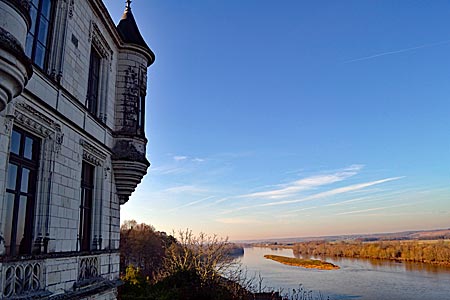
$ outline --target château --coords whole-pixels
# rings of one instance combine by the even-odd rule
[[[99,0],[0,0],[0,299],[116,299],[119,281],[120,205],[125,204],[151,165],[146,158],[145,103],[147,87],[147,68],[154,62],[155,56],[141,35],[132,13],[131,1],[127,1],[124,13],[119,23],[115,25],[103,2]]]

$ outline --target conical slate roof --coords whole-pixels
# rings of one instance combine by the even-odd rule
[[[151,55],[154,59],[154,55],[153,53],[141,35],[131,10],[130,4],[129,0],[127,5],[120,21],[117,27],[118,32],[124,43],[136,44],[146,49]]]

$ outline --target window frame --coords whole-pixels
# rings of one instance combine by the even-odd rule
[[[25,49],[25,53],[30,59],[34,65],[43,70],[47,67],[50,54],[49,54],[51,47],[51,37],[53,29],[53,23],[55,7],[56,2],[53,0],[35,0],[38,1],[38,7],[33,2],[35,1],[30,1],[30,14],[32,22],[36,24],[32,24],[30,30],[26,33]],[[47,31],[45,39],[46,45],[42,45],[42,43],[39,39],[39,37],[41,26],[42,18],[44,18],[48,23]],[[36,55],[38,44],[44,47],[44,53],[43,60],[41,66],[36,60]],[[48,15],[48,19],[44,14],[43,16],[42,10],[44,1],[48,1],[50,6]],[[31,15],[31,12],[34,7],[36,10],[36,16],[35,20]],[[29,46],[28,41],[30,35],[32,39],[31,46]],[[31,53],[27,53],[28,47],[31,47]],[[34,31],[32,34],[31,31],[34,27]]]
[[[9,166],[14,164],[17,168],[13,190],[7,185],[5,191],[5,195],[14,195],[12,206],[13,211],[10,219],[5,219],[5,224],[11,223],[11,231],[9,235],[9,243],[6,254],[12,256],[27,254],[32,253],[33,241],[33,234],[37,194],[38,174],[40,163],[41,139],[28,132],[17,127],[13,127],[11,136],[8,165],[8,179],[11,174],[9,174]],[[25,215],[23,222],[23,243],[17,245],[18,235],[19,214],[21,197],[26,197]],[[12,152],[13,133],[16,132],[20,134],[19,147],[19,154]],[[33,145],[31,153],[31,158],[27,158],[24,153],[25,151],[27,138],[33,140]],[[22,190],[23,178],[23,170],[28,168],[29,172],[26,191]],[[8,242],[6,239],[5,244]]]
[[[145,101],[146,97],[145,93],[141,92],[138,98],[136,110],[137,119],[136,122],[136,130],[141,136],[145,136]]]
[[[80,251],[90,251],[92,248],[91,242],[92,243],[93,212],[95,181],[95,166],[87,161],[83,160],[82,162],[81,179],[80,188],[81,186],[80,205],[79,234],[79,239]]]
[[[88,86],[85,105],[89,113],[91,113],[97,119],[99,119],[99,107],[101,99],[100,94],[100,85],[102,77],[101,70],[101,66],[103,58],[100,53],[99,53],[92,44],[91,48],[89,64],[88,82]],[[94,67],[94,63],[96,64]]]

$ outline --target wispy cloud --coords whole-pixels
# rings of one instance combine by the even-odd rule
[[[305,202],[338,195],[351,192],[357,190],[364,189],[368,187],[397,180],[404,178],[405,177],[393,177],[369,182],[368,182],[342,187],[319,193],[304,197],[299,199],[274,202],[265,203],[263,204],[244,206],[236,208],[221,211],[221,214],[230,214],[239,211],[258,208],[265,207],[278,206],[291,204]]]
[[[196,193],[207,192],[207,189],[202,188],[192,185],[180,185],[182,186],[177,186],[169,188],[166,189],[161,192],[165,193]]]
[[[199,162],[203,162],[206,160],[202,158],[194,158],[192,159],[191,160],[191,161],[201,163]]]
[[[281,201],[276,202],[272,202],[259,205],[257,205],[262,207],[266,206],[271,206],[291,204],[296,203],[308,201],[321,198],[333,196],[340,194],[346,193],[357,190],[364,189],[364,188],[384,183],[397,180],[404,178],[405,177],[391,177],[393,178],[388,178],[380,180],[363,183],[356,184],[348,186],[338,188],[308,196],[301,199]]]
[[[206,201],[211,199],[215,197],[216,196],[208,196],[195,201],[190,202],[186,204],[176,207],[168,211],[172,211],[179,210],[179,209],[189,207],[194,205],[199,204]]]
[[[318,175],[305,178],[289,183],[280,188],[259,192],[242,195],[239,197],[246,198],[260,198],[277,199],[289,197],[301,191],[308,190],[313,188],[338,182],[342,181],[357,174],[363,167],[363,165],[352,165],[352,166],[331,174]]]
[[[150,172],[154,172],[158,173],[162,175],[170,175],[181,174],[186,172],[186,170],[187,169],[173,166],[168,166],[168,165],[166,166],[152,167],[150,168]]]
[[[295,210],[290,211],[293,212],[291,213],[304,211],[311,210],[319,207],[317,206],[313,206],[311,207],[307,207]]]
[[[360,198],[355,198],[339,202],[332,203],[324,205],[325,206],[334,206],[345,205],[350,203],[359,202],[371,201],[374,198],[372,197],[358,197]]]
[[[424,44],[412,47],[396,50],[384,52],[379,53],[368,56],[358,58],[345,61],[344,60],[344,64],[346,64],[361,61],[368,60],[384,56],[403,53],[420,49],[425,48],[437,46],[450,43],[450,40],[446,40],[434,43]]]
[[[173,156],[173,159],[176,161],[182,161],[187,159],[187,156],[186,156],[176,155],[178,156]]]
[[[367,187],[391,181],[398,180],[405,177],[392,177],[390,178],[373,181],[362,183],[355,184],[334,189],[329,191],[323,192],[299,199],[274,202],[267,203],[258,205],[259,206],[271,206],[289,204],[303,202],[312,200],[322,198],[333,196],[346,193],[357,190],[363,189]]]
[[[247,224],[245,225],[254,224],[259,224],[263,223],[262,221],[248,218],[220,218],[215,220],[216,222],[226,224],[232,225],[233,224],[243,224],[241,225]]]
[[[339,213],[335,214],[336,216],[343,215],[356,214],[368,212],[373,211],[383,210],[388,209],[401,207],[410,206],[416,203],[407,203],[405,204],[396,205],[392,206],[378,207],[360,210],[356,210]]]

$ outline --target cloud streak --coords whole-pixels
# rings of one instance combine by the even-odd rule
[[[357,210],[345,212],[334,214],[337,216],[342,215],[357,214],[374,211],[389,209],[394,208],[409,206],[410,206],[416,203],[406,203],[408,204],[403,204],[391,206],[379,207],[372,208],[360,210]]]
[[[246,218],[220,218],[215,220],[216,222],[231,225],[242,225],[259,224],[264,223],[258,220]]]
[[[321,198],[333,196],[357,190],[360,190],[372,186],[388,182],[398,180],[405,177],[392,177],[380,180],[363,183],[342,187],[319,193],[301,199],[272,202],[259,205],[258,206],[262,207],[282,205],[297,203],[308,201]]]
[[[261,204],[241,207],[233,209],[227,210],[222,211],[221,214],[228,214],[244,210],[264,207],[268,207],[285,205],[304,202],[315,200],[327,197],[330,197],[355,191],[364,189],[368,187],[385,183],[402,179],[405,177],[403,176],[401,177],[394,177],[368,182],[351,185],[334,189],[328,191],[322,192],[305,197],[300,199],[279,201],[277,202],[272,202]]]
[[[216,196],[210,196],[194,201],[188,203],[177,207],[170,210],[169,210],[170,212],[183,208],[189,207],[206,201],[215,197]]]
[[[443,41],[434,43],[418,45],[418,46],[411,47],[397,50],[384,52],[372,55],[344,61],[344,64],[352,63],[355,62],[368,60],[380,57],[385,56],[407,52],[416,50],[424,48],[432,47],[446,44],[450,43],[450,40],[445,40]]]
[[[192,185],[180,185],[182,186],[177,186],[168,188],[162,191],[164,193],[198,193],[207,192],[207,189],[202,188]]]
[[[331,184],[342,181],[357,174],[363,167],[363,165],[353,165],[333,174],[329,174],[313,176],[294,181],[288,184],[281,188],[241,195],[240,198],[260,198],[277,199],[289,197],[297,193],[302,191],[307,190],[325,185]]]
[[[177,156],[175,156],[172,158],[176,161],[182,161],[187,159],[187,156],[183,156],[179,155]]]

